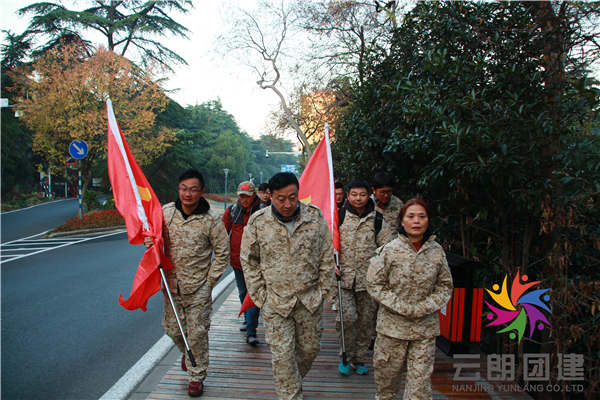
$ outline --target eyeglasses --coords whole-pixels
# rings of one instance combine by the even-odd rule
[[[202,190],[195,187],[190,188],[184,187],[178,187],[178,191],[182,193],[198,194],[202,192]]]

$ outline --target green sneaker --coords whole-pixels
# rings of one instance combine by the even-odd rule
[[[351,364],[352,366],[355,370],[357,374],[362,375],[368,375],[369,370],[368,369],[365,365],[361,363],[356,363],[358,364]]]
[[[344,376],[348,376],[350,373],[350,364],[344,364],[343,361],[340,361],[338,368],[339,373]]]

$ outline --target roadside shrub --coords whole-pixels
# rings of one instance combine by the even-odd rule
[[[225,201],[225,196],[223,195],[217,194],[205,193],[204,196],[207,199],[215,201],[221,202]],[[228,195],[227,201],[228,203],[232,202],[232,199],[236,199],[229,196]]]
[[[122,217],[116,209],[107,209],[109,210],[96,211],[88,213],[81,217],[75,217],[66,221],[66,223],[58,227],[55,231],[58,232],[66,232],[75,230],[96,228],[118,226],[124,225],[125,223]]]
[[[101,206],[97,198],[97,194],[95,191],[91,190],[87,190],[84,194],[83,199],[84,204],[86,205],[88,211],[89,210],[99,209],[102,207]]]
[[[113,209],[115,208],[115,204],[114,199],[113,197],[109,197],[106,201],[103,206],[103,209]]]

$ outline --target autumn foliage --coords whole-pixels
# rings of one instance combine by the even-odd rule
[[[163,153],[175,136],[174,130],[154,127],[156,114],[166,106],[168,99],[159,85],[155,82],[152,71],[143,71],[125,58],[101,47],[90,57],[80,45],[65,45],[52,49],[34,63],[31,73],[20,77],[23,90],[18,100],[19,110],[26,125],[35,132],[33,140],[33,150],[52,164],[62,166],[69,157],[68,150],[69,143],[75,139],[85,140],[90,151],[82,163],[84,179],[88,180],[92,163],[105,160],[107,120],[105,102],[110,97],[122,130],[138,162],[144,166]]]

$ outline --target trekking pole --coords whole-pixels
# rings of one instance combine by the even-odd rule
[[[344,323],[343,318],[342,299],[341,276],[336,273],[337,286],[338,290],[338,309],[340,320],[341,333],[342,355],[342,360],[338,367],[338,371],[343,375],[348,375],[350,371],[350,367],[347,361],[347,358],[345,344]],[[334,251],[334,256],[337,269],[341,272],[339,265],[339,255],[337,251]]]
[[[167,294],[178,325],[183,338],[186,349],[190,362],[193,367],[196,367],[197,365],[194,358],[190,348],[185,334],[178,315],[167,281],[162,265],[159,265],[158,267],[160,271],[162,279],[166,289]]]

